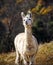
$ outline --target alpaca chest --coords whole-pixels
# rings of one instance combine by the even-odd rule
[[[17,46],[18,50],[20,53],[21,54],[28,54],[28,55],[36,53],[34,52],[35,50],[35,46],[33,42],[33,45],[31,40],[30,42],[29,38],[27,42],[25,38],[22,39],[24,40],[20,40],[23,38],[19,39],[18,43],[17,41]]]

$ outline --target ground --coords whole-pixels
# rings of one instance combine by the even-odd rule
[[[36,57],[36,61],[35,59],[36,62],[36,65],[53,65],[53,40],[52,42],[43,44],[40,44],[38,50]],[[0,54],[0,65],[16,65],[14,64],[15,58],[15,52],[12,52],[8,53],[4,53]]]

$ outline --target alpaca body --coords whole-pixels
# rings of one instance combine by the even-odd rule
[[[25,33],[20,33],[20,34],[16,36],[15,40],[14,44],[15,42],[16,51],[16,55],[17,53],[18,57],[16,57],[16,59],[15,63],[17,64],[18,62],[19,56],[21,57],[20,60],[24,60],[28,62],[30,62],[31,60],[31,62],[35,61],[36,51],[37,53],[38,47],[38,46],[36,38],[32,35],[32,41],[33,42],[29,41],[29,45],[26,41]],[[18,55],[19,53],[20,55]],[[32,43],[33,43],[33,44],[32,45]],[[33,58],[33,56],[34,56],[34,57]]]
[[[32,35],[32,42],[30,41],[30,39],[29,39],[29,44],[26,41],[25,33],[20,33],[19,35],[16,36],[16,38],[15,38],[15,42],[14,42],[15,43],[15,46],[17,50],[21,55],[25,55],[25,54],[31,55],[37,52],[37,46],[38,46],[36,38]],[[33,53],[31,54],[31,53]],[[33,44],[32,43],[33,43]]]
[[[23,60],[23,64],[26,65],[31,65],[35,64],[34,61],[35,63],[35,58],[38,48],[38,43],[36,38],[32,35],[32,31],[31,24],[32,23],[31,14],[27,14],[23,19],[23,24],[25,28],[25,29],[24,33],[20,33],[20,34],[16,36],[14,41],[16,52],[16,58],[15,63],[19,65],[19,63],[22,63],[19,61]],[[22,17],[24,16],[23,14]]]

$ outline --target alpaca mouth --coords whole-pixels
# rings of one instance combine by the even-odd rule
[[[32,26],[33,25],[28,25],[30,24],[26,25],[26,28],[31,28]]]

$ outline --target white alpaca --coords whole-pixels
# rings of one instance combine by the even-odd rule
[[[20,33],[20,34],[16,36],[14,41],[16,52],[16,58],[15,63],[18,65],[19,65],[20,61],[23,60],[23,64],[26,65],[33,65],[34,63],[35,56],[37,52],[38,46],[37,40],[36,39],[32,34],[32,28],[31,30],[32,24],[32,15],[30,11],[29,11],[26,16],[25,16],[23,12],[21,14],[23,20],[23,24],[25,29],[25,32],[24,33]]]

